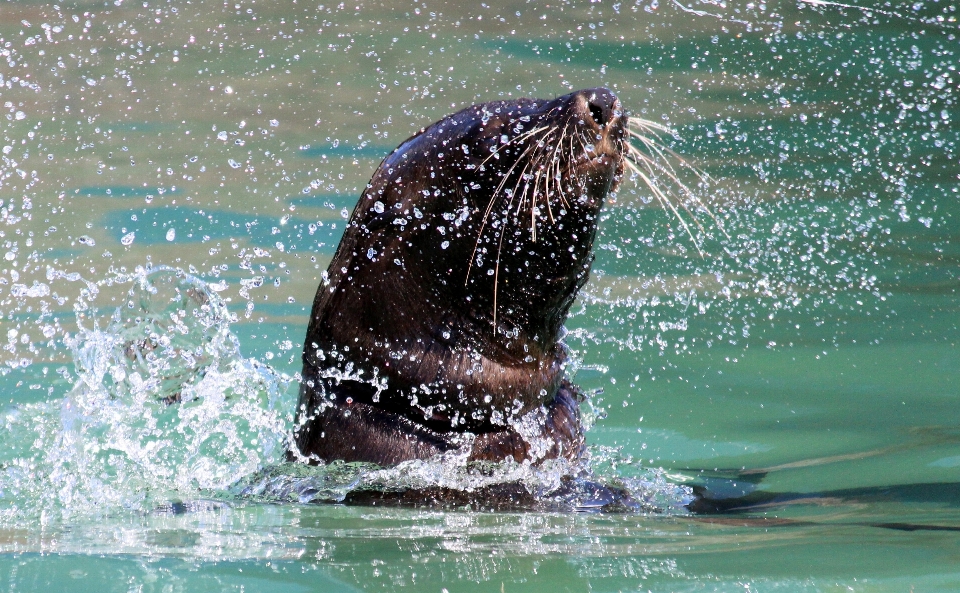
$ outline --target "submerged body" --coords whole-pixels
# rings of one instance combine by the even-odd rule
[[[316,296],[304,345],[302,382],[291,458],[312,461],[366,461],[387,465],[455,450],[466,452],[469,460],[540,460],[552,458],[578,459],[584,450],[577,389],[565,378],[566,350],[561,341],[562,324],[577,293],[589,276],[598,211],[622,175],[626,119],[614,94],[605,89],[589,89],[551,100],[525,99],[478,104],[439,121],[401,144],[379,167],[359,201]]]

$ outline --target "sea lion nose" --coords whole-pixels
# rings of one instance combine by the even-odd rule
[[[620,115],[620,104],[615,94],[608,89],[601,87],[582,91],[581,94],[586,101],[590,113],[596,124],[602,128]]]

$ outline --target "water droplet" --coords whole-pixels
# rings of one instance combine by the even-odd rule
[[[165,236],[166,240],[171,242],[175,240],[176,235],[176,231],[175,228],[169,228]]]

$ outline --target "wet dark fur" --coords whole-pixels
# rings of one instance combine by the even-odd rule
[[[623,141],[626,122],[615,96],[605,89],[589,89],[551,100],[520,99],[475,105],[437,122],[401,144],[378,168],[355,208],[340,245],[317,292],[304,345],[302,381],[292,459],[366,461],[387,465],[470,446],[470,460],[578,458],[584,450],[576,387],[565,379],[566,350],[560,340],[563,322],[576,295],[589,276],[598,210],[623,172]],[[532,412],[524,436],[514,428],[515,421]]]

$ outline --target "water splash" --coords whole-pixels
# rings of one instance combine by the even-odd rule
[[[381,468],[373,464],[336,462],[315,466],[299,464],[268,468],[240,483],[234,490],[240,496],[262,501],[309,503],[335,503],[486,510],[670,513],[686,513],[685,506],[693,500],[690,489],[667,481],[665,472],[641,468],[634,477],[610,472],[596,473],[585,464],[572,465],[564,460],[550,460],[539,465],[512,462],[466,462],[467,454],[447,453],[428,460],[410,460],[389,468]]]
[[[0,456],[0,524],[46,524],[78,517],[108,516],[121,512],[147,513],[174,503],[207,498],[264,500],[303,503],[376,503],[388,500],[477,508],[504,508],[504,499],[514,508],[549,510],[625,510],[647,512],[678,511],[691,500],[688,489],[668,483],[661,472],[639,468],[632,477],[620,470],[593,472],[589,460],[575,465],[558,459],[537,465],[514,463],[467,463],[467,452],[451,452],[429,460],[412,460],[391,468],[339,462],[318,466],[281,462],[289,444],[296,381],[255,360],[243,357],[230,326],[234,319],[223,302],[205,282],[172,268],[158,267],[108,279],[101,287],[130,286],[110,315],[87,305],[77,306],[78,333],[65,339],[74,359],[76,378],[63,399],[13,407],[1,419],[8,450]],[[596,467],[610,468],[605,451],[597,456]]]
[[[0,517],[15,522],[132,510],[144,511],[169,501],[218,493],[237,480],[279,460],[286,448],[293,380],[254,360],[242,357],[230,328],[230,316],[223,302],[202,281],[169,268],[156,268],[117,279],[113,282],[134,284],[102,329],[91,311],[78,311],[79,332],[67,340],[75,360],[77,380],[62,400],[25,405],[8,412],[4,419],[5,441],[13,445],[5,456],[0,479]]]

